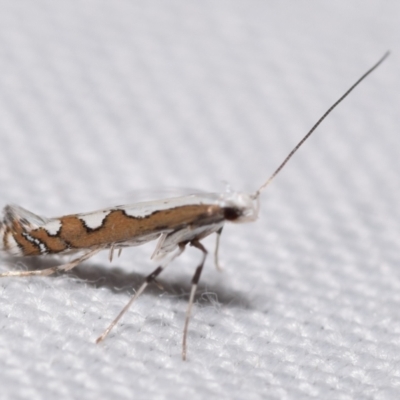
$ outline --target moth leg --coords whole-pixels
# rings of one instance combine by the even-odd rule
[[[218,271],[222,271],[223,269],[220,264],[219,261],[219,250],[220,238],[222,231],[223,227],[221,227],[216,233],[216,241],[214,255],[214,261],[216,268]]]
[[[164,290],[164,288],[160,282],[159,282],[155,279],[154,278],[153,282],[160,290]]]
[[[115,246],[115,244],[113,244],[110,248],[109,257],[109,261],[112,262],[114,254]],[[120,257],[122,250],[121,246],[118,250],[118,255],[116,256]]]
[[[91,257],[102,250],[104,249],[101,247],[92,250],[73,260],[65,264],[40,270],[26,271],[11,271],[5,272],[0,274],[0,277],[7,277],[16,276],[20,277],[31,276],[45,276],[50,275],[57,272],[66,271],[70,270]]]
[[[203,245],[197,240],[193,240],[190,244],[195,247],[202,251],[203,255],[202,259],[200,263],[197,267],[193,276],[191,289],[190,296],[186,313],[184,328],[183,332],[182,353],[182,359],[186,361],[187,345],[187,336],[188,328],[191,312],[193,306],[195,293],[207,255],[207,251]]]
[[[186,243],[182,243],[184,244],[179,244],[179,247],[177,251],[173,256],[169,258],[167,262],[163,265],[158,266],[152,273],[147,276],[145,280],[134,295],[133,295],[129,301],[117,316],[111,323],[103,333],[96,339],[96,344],[104,340],[112,329],[118,322],[125,313],[130,307],[135,300],[139,297],[150,283],[154,282],[157,276],[176,258],[181,255],[185,248]]]
[[[109,262],[111,263],[113,259],[114,251],[114,244],[112,244],[110,248],[109,255]]]

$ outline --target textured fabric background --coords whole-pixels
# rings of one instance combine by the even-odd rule
[[[160,277],[164,290],[153,287],[142,296],[104,343],[96,346],[95,339],[122,308],[154,265],[149,260],[154,244],[127,250],[110,265],[104,252],[69,273],[54,277],[1,279],[0,285],[0,397],[18,399],[70,398],[157,399],[310,399],[398,399],[400,395],[400,152],[399,111],[400,3],[396,1],[275,2],[257,1],[127,1],[0,1],[0,204],[16,203],[45,216],[87,211],[132,198],[131,193],[142,188],[189,187],[220,191],[228,181],[234,189],[252,191],[261,184],[320,116],[340,95],[390,48],[392,56],[328,118],[263,195],[259,220],[251,225],[227,225],[220,244],[224,273],[215,270],[211,256],[206,265],[190,326],[188,362],[181,362],[182,331],[191,277],[201,255],[191,248]],[[61,259],[3,259],[0,270],[43,267],[59,263]],[[204,242],[212,252],[214,244],[212,237]]]

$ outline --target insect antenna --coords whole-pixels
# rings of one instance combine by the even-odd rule
[[[359,78],[338,100],[330,107],[314,125],[310,130],[293,149],[275,171],[269,178],[268,180],[264,182],[254,194],[254,199],[257,199],[262,191],[267,187],[276,176],[283,168],[286,164],[302,145],[311,135],[321,123],[354,89],[386,59],[390,53],[388,50],[381,59]]]

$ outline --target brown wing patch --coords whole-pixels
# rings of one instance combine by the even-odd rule
[[[122,210],[111,211],[105,218],[102,225],[98,229],[92,230],[86,227],[84,221],[74,214],[60,218],[61,228],[56,235],[50,235],[45,228],[40,228],[25,230],[19,221],[13,221],[11,231],[14,238],[24,255],[37,255],[45,253],[58,253],[70,249],[87,249],[101,245],[110,245],[114,243],[122,243],[133,239],[168,230],[177,230],[183,227],[191,226],[196,227],[219,222],[224,219],[224,213],[220,207],[213,205],[188,205],[154,212],[146,217],[133,217],[128,215]]]
[[[62,227],[58,236],[62,241],[69,244],[71,248],[90,248],[94,246],[124,242],[134,238],[139,238],[154,233],[161,232],[167,229],[175,229],[192,224],[207,223],[223,220],[223,213],[220,207],[207,205],[189,205],[166,210],[157,211],[143,218],[127,216],[123,210],[116,210],[111,212],[105,218],[101,227],[95,230],[89,230],[85,227],[84,222],[75,215],[67,216],[61,218]]]
[[[49,235],[46,229],[42,228],[38,228],[30,231],[29,234],[30,236],[41,241],[46,247],[49,254],[54,253],[58,253],[69,249],[69,245],[58,235]]]
[[[24,256],[35,255],[40,255],[41,253],[39,246],[28,240],[24,235],[28,234],[21,224],[18,220],[13,220],[9,227],[9,231],[11,232],[13,238],[20,248]]]

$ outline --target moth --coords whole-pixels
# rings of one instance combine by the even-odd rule
[[[77,257],[71,261],[61,265],[40,270],[1,272],[0,277],[43,276],[69,270],[103,250],[108,250],[110,262],[116,250],[120,252],[124,247],[137,246],[150,241],[158,240],[152,258],[158,262],[157,268],[147,276],[143,283],[118,315],[98,338],[97,343],[105,339],[111,330],[150,283],[154,282],[167,265],[182,253],[188,245],[195,247],[202,253],[202,258],[193,275],[183,332],[182,351],[182,359],[186,360],[188,327],[196,290],[208,252],[200,241],[211,234],[216,233],[215,263],[218,268],[218,252],[220,235],[226,222],[238,223],[255,221],[259,215],[260,194],[266,188],[294,154],[310,136],[320,124],[344,98],[388,57],[388,52],[362,76],[332,105],[293,149],[270,177],[253,193],[230,191],[219,193],[195,193],[188,195],[113,207],[88,213],[76,214],[53,218],[42,217],[16,205],[8,205],[4,207],[3,218],[0,222],[0,250],[14,256],[41,256],[49,254],[62,254],[80,253]]]

